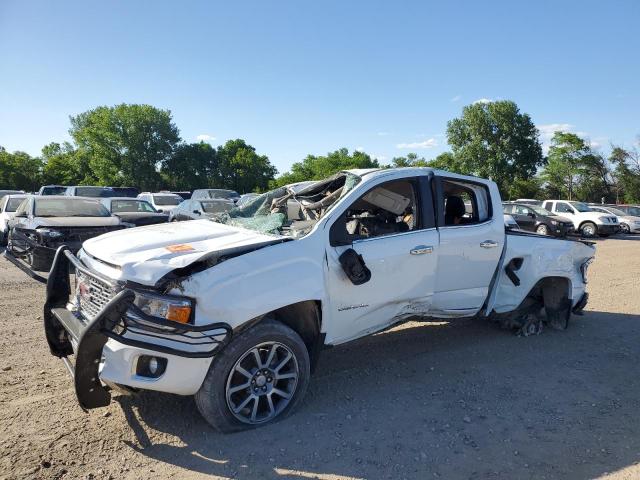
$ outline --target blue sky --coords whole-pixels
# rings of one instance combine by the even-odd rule
[[[0,3],[0,145],[37,154],[45,143],[68,140],[69,116],[103,104],[144,103],[170,109],[185,141],[208,138],[216,145],[232,138],[244,138],[272,160],[281,172],[310,153],[319,155],[340,147],[361,148],[384,161],[413,151],[430,159],[446,149],[446,121],[460,114],[463,105],[482,99],[512,99],[543,130],[543,138],[555,128],[579,132],[606,152],[610,142],[631,147],[640,131],[640,1],[444,2],[408,1],[243,1],[239,2],[145,1],[98,2],[5,0]]]

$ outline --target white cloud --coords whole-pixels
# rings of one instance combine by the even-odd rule
[[[363,146],[359,146],[355,148],[355,151],[360,152],[364,152],[364,148]]]
[[[201,135],[197,135],[196,138],[199,142],[210,142],[215,141],[216,138],[214,136],[207,134],[199,134]]]
[[[485,98],[481,98],[474,101],[473,104],[485,104],[493,102],[493,100],[491,99]]]
[[[379,132],[377,132],[377,135],[380,136],[386,136],[390,135],[389,132],[383,131]]]
[[[460,100],[461,100],[462,96],[461,95],[457,95],[453,97],[449,100],[452,102],[456,102]]]
[[[373,158],[378,160],[381,161],[386,161],[388,157],[384,155],[372,155]]]
[[[542,137],[546,137],[551,138],[556,131],[566,132],[570,132],[575,126],[571,124],[565,123],[555,123],[551,124],[538,125],[537,127],[540,132]]]
[[[403,143],[396,144],[396,148],[401,149],[429,149],[434,147],[438,145],[438,141],[434,138],[430,138],[426,140],[421,142]]]

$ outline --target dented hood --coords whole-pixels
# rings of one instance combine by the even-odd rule
[[[120,278],[146,284],[154,284],[169,272],[189,265],[206,257],[237,253],[259,247],[282,242],[284,238],[265,235],[249,230],[225,225],[207,220],[190,221],[167,223],[127,229],[106,234],[86,241],[82,246],[85,253],[109,266],[121,270]]]

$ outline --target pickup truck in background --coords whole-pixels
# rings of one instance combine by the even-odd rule
[[[607,215],[593,210],[585,203],[576,201],[554,200],[545,200],[543,203],[543,208],[556,214],[568,218],[573,222],[575,231],[580,233],[583,237],[593,237],[598,236],[605,237],[620,232],[620,227],[616,215]]]
[[[285,416],[301,402],[323,347],[345,343],[411,319],[476,317],[495,321],[522,334],[540,333],[543,323],[557,329],[566,329],[572,313],[580,314],[588,299],[585,290],[587,268],[596,251],[592,242],[559,239],[518,231],[505,231],[500,195],[495,182],[426,168],[347,170],[296,191],[283,187],[263,194],[215,218],[141,227],[107,234],[85,242],[77,256],[61,246],[49,275],[44,313],[45,332],[52,354],[63,359],[73,375],[77,397],[84,410],[108,405],[111,389],[146,389],[195,396],[198,410],[213,427],[225,432],[262,425]],[[75,272],[75,282],[70,281],[71,266]],[[292,200],[301,208],[290,209]]]

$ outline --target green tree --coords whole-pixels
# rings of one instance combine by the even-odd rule
[[[394,157],[391,162],[391,164],[385,167],[391,168],[412,167],[422,167],[427,166],[427,161],[424,157],[420,157],[415,153],[410,153],[405,157]]]
[[[142,190],[158,188],[162,182],[158,169],[169,158],[180,139],[178,128],[173,124],[170,110],[162,110],[149,105],[121,104],[113,107],[102,106],[75,116],[70,117],[71,125],[70,133],[82,155],[87,154],[92,175],[100,184],[118,186],[138,185]]]
[[[614,167],[612,175],[614,182],[614,187],[616,195],[616,203],[620,202],[633,203],[640,203],[640,153],[636,150],[628,150],[618,146],[614,146],[608,160]]]
[[[606,160],[601,154],[590,152],[582,157],[580,161],[580,172],[579,181],[575,189],[576,197],[583,201],[592,202],[601,202],[604,197],[605,202],[615,201],[612,186],[612,178],[609,166]]]
[[[33,157],[24,152],[18,151],[11,153],[0,147],[0,188],[24,190],[28,192],[32,192],[38,190],[41,181],[42,169],[42,160],[37,157]]]
[[[277,169],[271,164],[267,156],[257,154],[254,148],[241,139],[227,141],[224,145],[218,148],[217,155],[221,178],[221,183],[220,187],[233,189],[241,193],[266,190],[277,173]]]
[[[449,171],[449,172],[465,174],[465,169],[456,158],[453,153],[449,152],[443,152],[434,159],[428,162],[427,161],[427,166],[432,168]]]
[[[272,184],[272,186],[280,186],[297,182],[322,179],[340,171],[349,169],[372,168],[379,168],[380,166],[377,160],[371,158],[368,154],[358,151],[354,151],[351,155],[347,148],[342,148],[323,156],[308,155],[303,161],[294,163],[289,171],[277,178]]]
[[[488,103],[477,103],[463,107],[462,116],[449,121],[447,125],[448,142],[451,146],[454,159],[453,165],[462,173],[494,179],[503,193],[507,192],[510,184],[516,179],[527,179],[535,175],[537,170],[544,162],[541,145],[539,139],[539,133],[528,114],[520,112],[516,104],[511,101],[497,101]]]
[[[78,151],[68,142],[61,144],[54,142],[42,147],[43,173],[43,183],[48,184],[74,185],[95,183],[95,179],[91,177],[91,174],[87,154],[83,155]]]
[[[523,179],[519,178],[514,180],[509,186],[506,199],[513,200],[520,198],[539,198],[544,195],[544,191],[542,187],[543,180],[539,177],[535,176],[527,179]]]
[[[579,180],[579,175],[581,174],[584,162],[584,157],[591,153],[589,147],[582,138],[575,134],[566,132],[557,131],[552,138],[551,144],[546,165],[542,177],[546,181],[548,194],[553,198],[567,198],[571,201],[574,197],[576,184]]]
[[[205,142],[179,144],[175,149],[172,155],[164,161],[161,172],[165,186],[173,190],[189,190],[198,188],[219,187],[222,183],[222,173],[220,169],[216,148]]]

